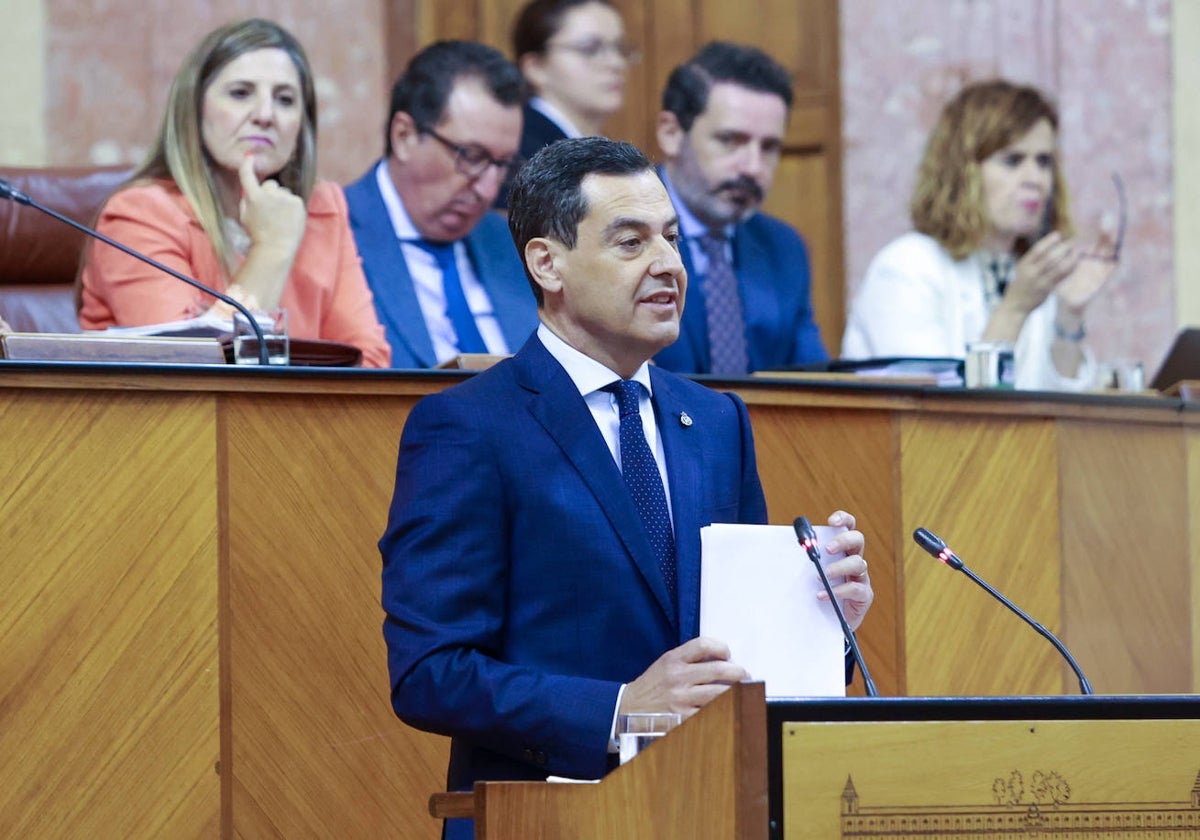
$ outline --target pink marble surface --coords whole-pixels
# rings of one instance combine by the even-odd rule
[[[138,162],[158,129],[169,86],[184,56],[203,35],[230,20],[258,16],[275,20],[291,31],[305,48],[315,73],[319,107],[319,169],[321,177],[345,182],[359,176],[382,151],[382,127],[385,120],[390,81],[385,78],[382,4],[373,0],[342,0],[335,5],[309,0],[294,2],[259,0],[215,0],[205,3],[148,3],[143,0],[46,0],[47,69],[45,114],[49,144],[48,157],[51,164]]]
[[[1098,359],[1137,358],[1154,371],[1174,336],[1175,312],[1172,241],[1173,214],[1169,0],[841,0],[845,219],[848,302],[876,250],[909,227],[907,203],[926,137],[943,103],[967,81],[999,75],[1042,87],[1058,102],[1061,114],[1061,143],[1079,234],[1089,239],[1105,217],[1115,220],[1116,194],[1109,175],[1116,171],[1124,181],[1130,207],[1122,266],[1089,314],[1090,344]]]

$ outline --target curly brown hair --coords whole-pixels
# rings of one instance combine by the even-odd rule
[[[979,247],[990,231],[980,167],[987,158],[1019,140],[1044,118],[1057,133],[1059,121],[1057,109],[1038,89],[997,79],[968,85],[944,107],[927,144],[910,203],[910,213],[915,230],[935,238],[955,259],[962,259]],[[1056,154],[1047,229],[1071,235],[1068,194]],[[1019,256],[1034,243],[1019,238],[1014,249]]]

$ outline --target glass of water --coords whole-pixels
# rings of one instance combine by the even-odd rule
[[[252,310],[252,314],[262,330],[268,353],[268,364],[273,365],[288,365],[290,360],[287,310],[282,308],[262,310]],[[238,364],[256,365],[260,363],[259,342],[249,322],[241,312],[234,311],[234,361]]]
[[[624,764],[680,723],[682,717],[676,713],[657,712],[659,713],[633,713],[618,715],[617,732],[620,764]]]

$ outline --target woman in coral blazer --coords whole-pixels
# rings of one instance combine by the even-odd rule
[[[299,42],[275,23],[254,19],[227,25],[209,34],[185,61],[173,84],[163,125],[147,159],[128,184],[110,198],[96,223],[99,231],[199,281],[231,295],[250,308],[287,308],[291,336],[339,341],[359,347],[367,366],[387,367],[391,357],[353,241],[343,194],[336,184],[316,181],[316,107],[311,70]],[[203,293],[107,245],[96,243],[86,250],[80,276],[80,325],[86,329],[168,322],[197,316],[219,305]]]

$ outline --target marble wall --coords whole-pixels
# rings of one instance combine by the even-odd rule
[[[846,267],[849,301],[875,251],[909,226],[907,204],[925,139],[943,103],[967,81],[997,76],[1040,86],[1058,102],[1061,117],[1060,140],[1079,235],[1089,241],[1101,224],[1115,222],[1116,196],[1110,173],[1120,174],[1128,197],[1128,224],[1122,265],[1089,314],[1090,345],[1101,360],[1133,356],[1154,370],[1174,335],[1176,320],[1173,255],[1171,0],[841,0]]]
[[[144,0],[44,0],[48,83],[44,103],[47,133],[46,162],[51,164],[112,163],[138,160],[152,140],[162,116],[169,85],[185,55],[205,33],[231,20],[258,15],[278,21],[296,36],[306,50],[315,75],[319,102],[319,169],[322,177],[345,182],[359,176],[382,152],[388,93],[383,42],[383,5],[376,0],[339,0],[332,15],[329,4],[315,0],[214,0],[204,3],[157,3]]]

